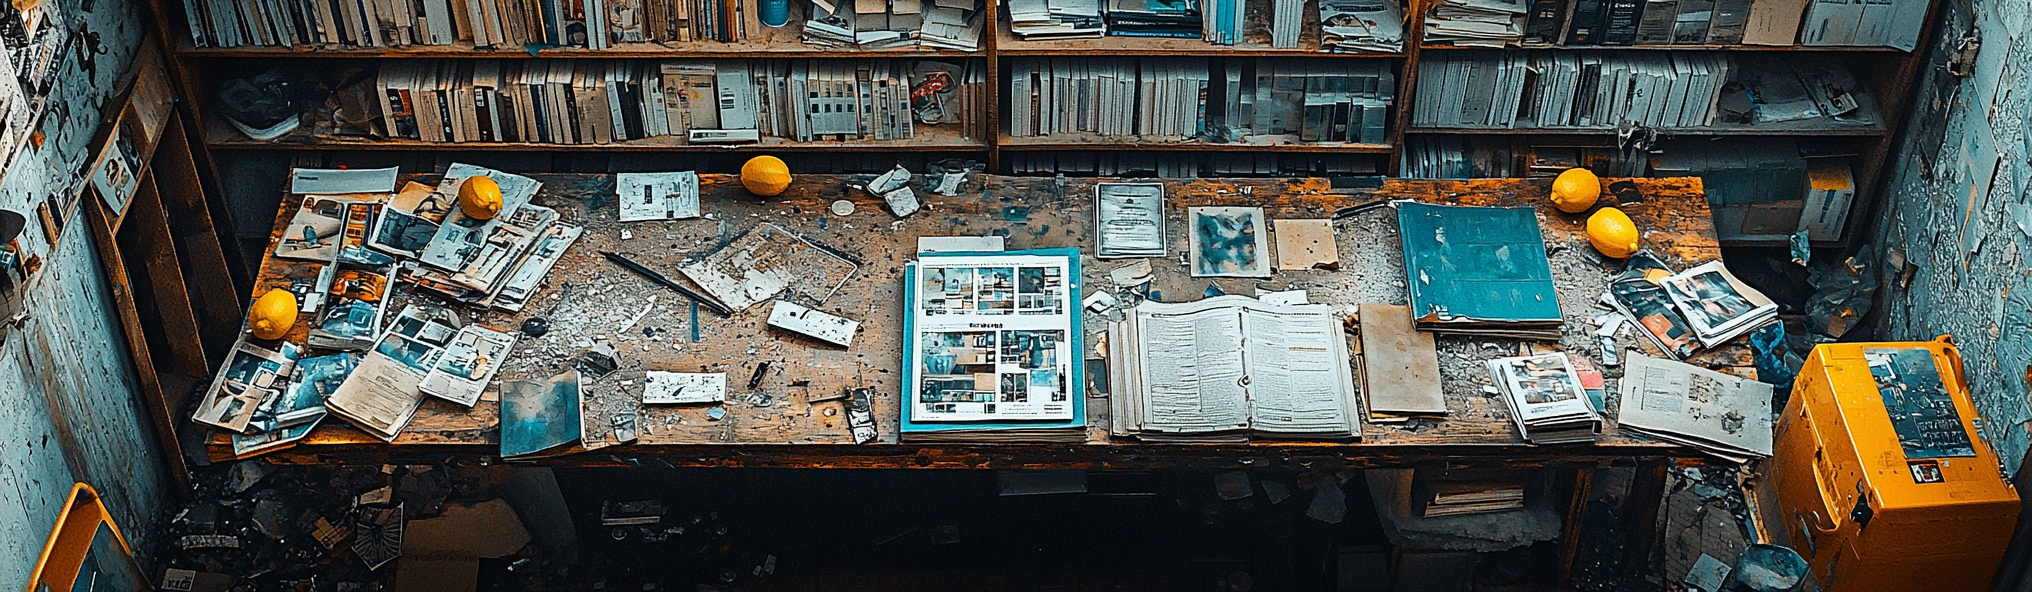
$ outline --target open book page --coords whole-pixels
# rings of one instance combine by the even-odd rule
[[[926,258],[918,263],[906,360],[917,384],[904,387],[910,395],[910,419],[915,422],[1061,420],[1073,418],[1072,364],[1080,363],[1073,321],[1080,312],[1071,295],[1073,287],[1069,260],[1063,256],[1009,254]]]
[[[1764,457],[1772,453],[1773,424],[1770,418],[1773,390],[1771,385],[1682,363],[1632,353],[1628,359],[1625,375],[1621,382],[1623,404],[1619,416],[1621,426],[1670,440],[1693,443],[1708,449],[1723,448],[1717,452]]]
[[[1352,408],[1352,380],[1344,337],[1328,305],[1307,305],[1274,307],[1244,302],[1240,320],[1245,336],[1246,385],[1250,395],[1250,415],[1254,429],[1268,432],[1345,434],[1353,430],[1348,410]]]
[[[1249,426],[1243,350],[1244,334],[1241,317],[1231,305],[1248,299],[1240,297],[1218,297],[1195,302],[1174,304],[1149,302],[1136,307],[1136,343],[1125,345],[1141,352],[1139,364],[1145,430],[1161,432],[1203,432],[1243,429]]]

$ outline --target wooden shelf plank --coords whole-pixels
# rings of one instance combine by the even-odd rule
[[[177,50],[178,55],[185,58],[258,59],[496,59],[573,58],[581,59],[680,58],[732,59],[747,58],[823,58],[846,59],[912,57],[933,58],[985,57],[985,51],[968,52],[931,49],[906,49],[841,51],[796,43],[794,35],[790,43],[768,42],[720,43],[699,42],[678,46],[658,44],[629,44],[605,50],[590,50],[579,48],[545,48],[534,51],[499,48],[476,48],[467,42],[446,46],[410,46],[390,48],[360,48],[293,46],[274,46],[218,48],[195,48],[186,43]]]
[[[1011,137],[1005,133],[997,137],[998,148],[1007,151],[1081,150],[1155,150],[1227,152],[1332,153],[1386,154],[1394,148],[1387,144],[1326,143],[1289,142],[1285,143],[1216,143],[1185,139],[1138,136],[1105,136],[1094,134],[1057,134],[1039,137]]]
[[[558,144],[483,142],[443,143],[403,139],[373,139],[342,137],[319,137],[301,130],[271,141],[260,141],[249,138],[224,123],[212,122],[207,125],[206,143],[214,149],[234,150],[384,150],[451,151],[502,151],[539,152],[546,151],[681,152],[803,151],[822,152],[926,152],[949,151],[984,152],[990,149],[984,138],[964,138],[955,125],[932,127],[919,125],[914,138],[897,140],[867,140],[799,142],[782,138],[766,137],[757,144],[680,144],[675,137],[667,136],[609,144]]]
[[[1851,53],[1906,53],[1896,48],[1885,47],[1800,46],[1712,45],[1705,44],[1667,45],[1596,46],[1569,46],[1550,44],[1523,44],[1518,46],[1501,49],[1447,45],[1423,45],[1419,49],[1429,51],[1508,51],[1521,50],[1598,51],[1719,51],[1774,52]]]

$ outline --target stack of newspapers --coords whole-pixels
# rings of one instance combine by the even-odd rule
[[[1489,371],[1499,395],[1520,433],[1533,444],[1546,444],[1595,441],[1601,433],[1602,418],[1593,408],[1567,355],[1562,352],[1528,356],[1499,358],[1487,362]]]

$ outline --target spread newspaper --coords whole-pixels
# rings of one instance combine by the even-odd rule
[[[911,422],[976,422],[1071,419],[1073,415],[1072,365],[1079,362],[1078,336],[1072,331],[1079,308],[1072,302],[1071,265],[1065,256],[1010,254],[926,257],[917,264],[910,314],[912,319],[906,354],[915,382],[906,387]]]

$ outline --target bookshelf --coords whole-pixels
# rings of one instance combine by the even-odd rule
[[[1172,173],[1193,168],[1262,174],[1395,174],[1401,171],[1411,137],[1451,136],[1513,148],[1537,145],[1615,145],[1614,126],[1535,126],[1524,120],[1506,127],[1414,124],[1422,62],[1493,49],[1425,42],[1427,15],[1444,0],[1406,0],[1403,49],[1395,52],[1337,53],[1321,51],[1318,0],[1305,3],[1296,47],[1273,47],[1269,20],[1277,0],[1241,0],[1248,21],[1236,45],[1217,45],[1197,39],[1126,37],[1023,39],[1011,32],[1007,0],[986,2],[976,51],[928,48],[852,50],[806,45],[800,38],[808,0],[793,0],[789,25],[750,28],[746,40],[735,42],[625,43],[598,50],[570,47],[475,47],[471,42],[391,47],[198,47],[190,33],[183,0],[152,0],[184,87],[206,147],[215,151],[279,150],[337,153],[359,151],[662,153],[786,153],[806,158],[849,158],[857,162],[889,153],[927,159],[958,157],[985,161],[994,173],[1038,173],[1038,163],[1079,161],[1125,163],[1153,155]],[[280,65],[333,73],[349,65],[394,60],[798,60],[865,60],[886,58],[968,64],[985,73],[980,99],[963,107],[979,123],[971,136],[958,125],[918,126],[910,139],[796,140],[765,135],[759,143],[694,145],[669,136],[595,144],[556,144],[521,142],[441,142],[315,134],[309,126],[272,141],[254,141],[210,113],[212,91],[222,79]],[[1386,121],[1380,141],[1300,141],[1298,134],[1239,135],[1226,142],[1172,135],[1104,134],[1083,130],[1043,135],[1012,134],[1012,68],[1039,60],[1086,58],[1183,61],[1210,69],[1209,87],[1218,85],[1223,70],[1306,63],[1377,65],[1394,77],[1384,95]],[[1874,192],[1899,127],[1920,55],[1884,46],[1753,45],[1700,43],[1670,45],[1574,46],[1528,41],[1503,51],[1650,56],[1714,53],[1735,60],[1833,59],[1851,72],[1865,92],[1855,97],[1875,119],[1861,124],[1819,120],[1654,128],[1664,138],[1787,138],[1846,146],[1856,193],[1843,237],[1815,242],[1816,246],[1844,246],[1873,212]],[[1935,0],[1906,0],[1926,3],[1922,40],[1931,34]],[[1257,162],[1300,163],[1276,166],[1237,164],[1256,155]],[[1774,241],[1725,241],[1740,246],[1774,245]],[[1208,109],[1223,91],[1209,91]]]

